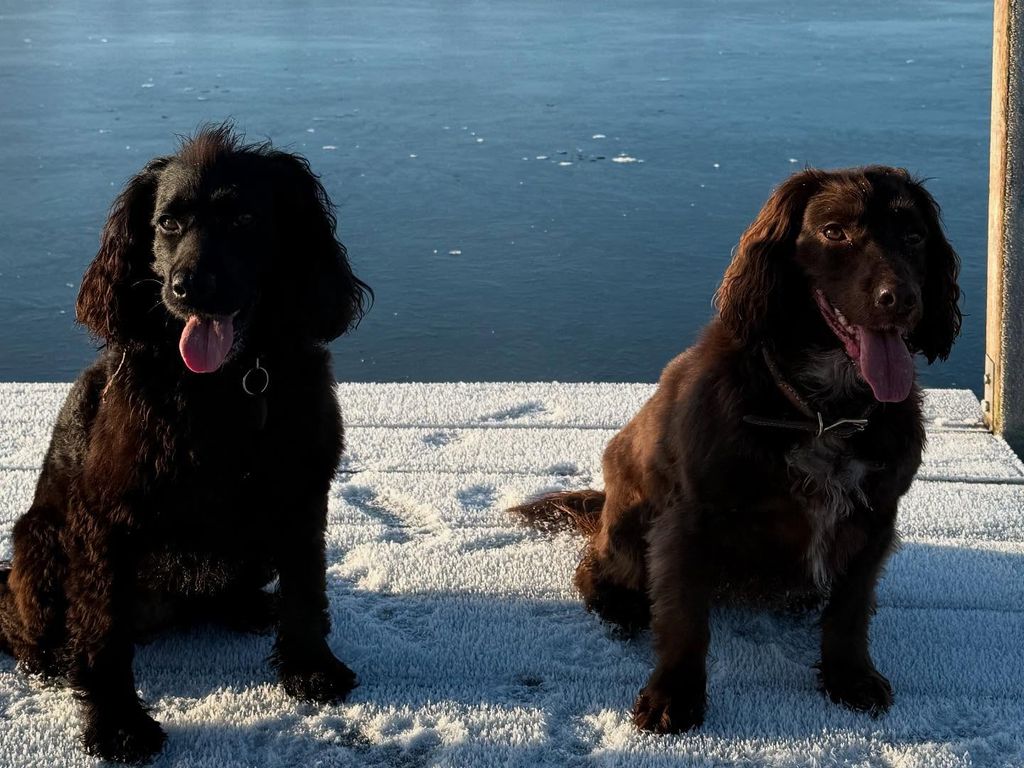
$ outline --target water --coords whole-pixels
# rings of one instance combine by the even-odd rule
[[[963,259],[965,329],[949,363],[921,369],[926,385],[980,388],[983,354],[991,20],[990,3],[868,0],[836,9],[812,0],[780,5],[754,0],[602,3],[577,0],[358,3],[177,0],[86,4],[0,0],[0,380],[70,380],[92,358],[93,346],[73,321],[75,295],[112,198],[131,174],[201,122],[231,117],[254,139],[266,138],[308,156],[340,209],[340,232],[358,273],[378,292],[376,305],[357,331],[334,344],[337,377],[347,380],[654,380],[667,360],[688,345],[711,314],[711,298],[735,243],[774,185],[805,165],[835,167],[873,162],[899,165],[930,178],[929,188],[943,205],[948,233]]]

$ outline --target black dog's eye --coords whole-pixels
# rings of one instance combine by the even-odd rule
[[[841,241],[847,239],[846,233],[844,231],[838,224],[830,224],[823,228],[822,233],[827,239],[834,241]]]
[[[167,233],[177,233],[181,229],[179,221],[170,215],[163,215],[158,220],[158,225],[161,230]]]
[[[253,215],[248,213],[244,213],[237,216],[234,221],[234,225],[237,227],[245,227],[249,226],[253,223],[254,219]]]

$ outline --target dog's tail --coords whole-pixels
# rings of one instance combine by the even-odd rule
[[[600,527],[600,518],[606,496],[603,491],[587,490],[551,493],[508,510],[511,514],[518,517],[531,526],[543,532],[576,531],[592,537]]]

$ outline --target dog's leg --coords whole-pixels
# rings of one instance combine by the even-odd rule
[[[896,542],[892,522],[884,530],[872,532],[863,548],[849,562],[844,572],[835,579],[822,618],[821,659],[819,669],[822,688],[832,700],[852,709],[878,715],[888,710],[894,700],[890,683],[875,667],[870,655],[868,635],[870,619],[875,609],[875,587],[885,562]],[[890,518],[895,519],[895,504]]]
[[[703,721],[706,705],[706,658],[710,641],[709,619],[711,596],[710,566],[705,560],[706,555],[695,535],[685,530],[678,512],[671,510],[660,521],[658,536],[651,541],[649,560],[651,611],[651,625],[658,662],[646,685],[637,697],[633,710],[633,722],[641,729],[661,733],[681,732],[699,726]]]
[[[343,699],[356,686],[356,675],[334,655],[325,641],[330,629],[326,591],[325,534],[327,497],[322,497],[287,521],[278,532],[278,553],[277,558],[279,581],[278,601],[279,625],[272,660],[287,694],[303,700],[329,702]]]
[[[37,503],[15,523],[12,539],[14,554],[3,595],[0,624],[14,654],[29,671],[52,676],[59,673],[55,652],[63,642],[64,608],[63,581],[66,569],[64,556],[59,545],[60,518],[55,505]],[[43,494],[37,490],[37,498]]]
[[[6,562],[0,562],[0,652],[12,655],[14,654],[14,644],[21,633],[21,628],[13,598],[13,594],[8,587],[8,580],[10,573],[10,564]]]
[[[166,736],[158,724],[147,712],[137,695],[132,667],[133,655],[133,628],[132,603],[134,587],[134,565],[123,551],[117,553],[111,548],[114,537],[109,534],[101,537],[93,536],[86,540],[79,539],[70,546],[67,619],[69,680],[83,706],[83,744],[86,750],[109,760],[132,763],[144,761],[160,750]]]
[[[645,502],[626,504],[616,486],[611,486],[602,513],[600,528],[591,540],[575,574],[575,583],[581,594],[588,610],[596,612],[604,619],[615,623],[630,634],[646,627],[651,622],[647,592],[645,528],[649,519],[649,505]]]

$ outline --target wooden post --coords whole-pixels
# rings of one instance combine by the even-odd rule
[[[983,409],[986,422],[995,433],[1003,435],[1019,454],[1024,455],[1024,99],[1022,73],[1024,65],[1024,0],[994,0],[992,97],[991,120],[986,347]]]

